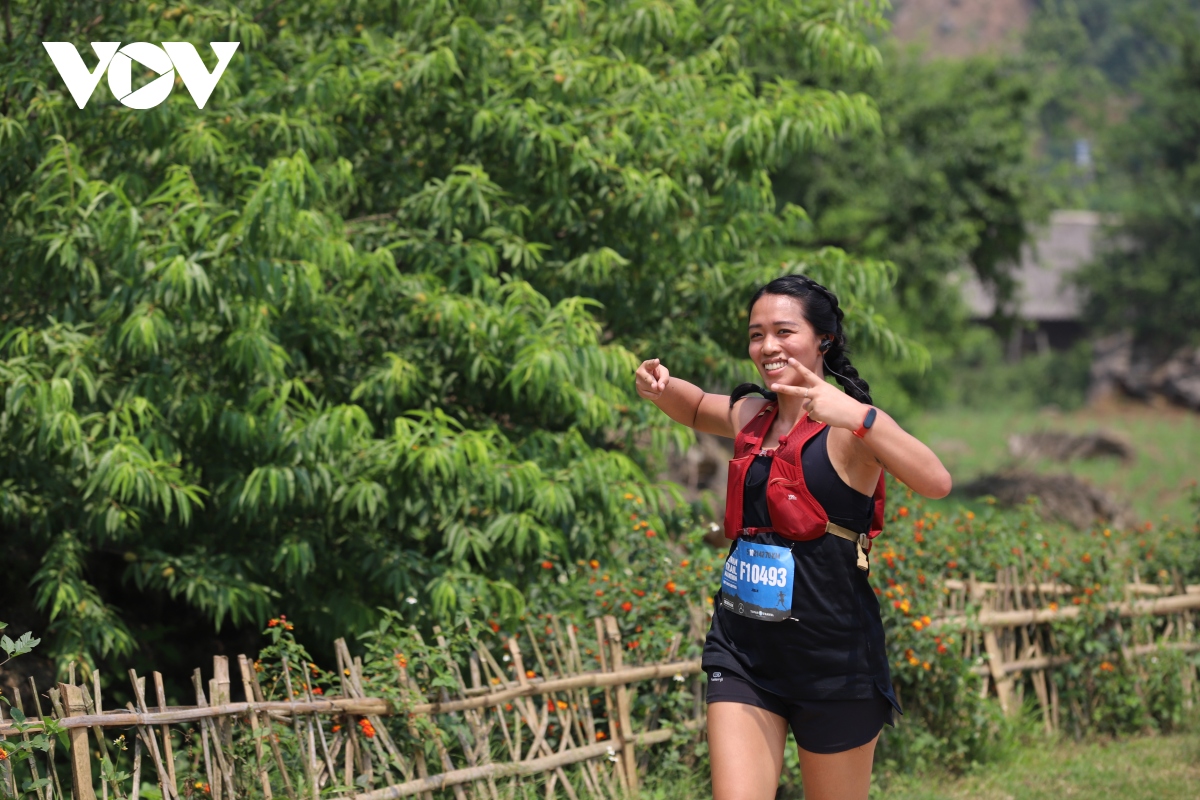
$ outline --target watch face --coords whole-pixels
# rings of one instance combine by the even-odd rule
[[[876,417],[877,411],[873,406],[868,412],[864,420],[863,425],[864,428],[868,428],[872,427]]]

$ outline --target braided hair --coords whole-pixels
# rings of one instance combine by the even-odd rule
[[[763,295],[781,295],[793,297],[800,301],[803,315],[819,336],[833,335],[832,344],[824,353],[824,368],[832,374],[848,395],[866,404],[872,404],[869,385],[859,374],[848,358],[848,349],[843,328],[844,312],[840,309],[836,294],[804,275],[786,275],[775,279],[756,291],[749,303],[750,312]],[[753,383],[744,383],[734,389],[730,398],[730,405],[748,394],[758,393],[770,400],[777,400],[777,395]]]

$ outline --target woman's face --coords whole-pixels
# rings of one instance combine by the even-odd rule
[[[787,358],[794,358],[820,376],[824,374],[821,356],[818,347],[820,340],[811,325],[804,319],[802,305],[798,299],[785,295],[765,294],[752,307],[748,328],[750,356],[769,387],[772,383],[799,384],[799,376],[794,368],[788,366]]]

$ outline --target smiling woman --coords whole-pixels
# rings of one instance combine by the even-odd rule
[[[702,661],[709,676],[709,726],[714,798],[774,798],[789,724],[797,740],[806,798],[867,797],[875,742],[899,705],[892,690],[878,603],[867,579],[869,542],[882,531],[885,469],[920,494],[940,498],[950,491],[950,476],[935,454],[872,404],[869,387],[850,363],[836,295],[805,276],[791,275],[774,280],[754,293],[749,306],[749,355],[771,391],[750,383],[741,385],[729,396],[711,394],[672,376],[658,358],[643,362],[636,374],[637,389],[673,419],[699,430],[735,439],[735,457],[730,466],[725,525],[730,548]],[[825,381],[826,372],[837,378],[844,392]]]

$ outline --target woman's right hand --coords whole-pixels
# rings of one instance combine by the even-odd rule
[[[669,382],[670,374],[667,368],[661,364],[660,359],[651,359],[642,362],[635,374],[635,384],[637,392],[641,397],[651,400],[656,400],[661,397]]]

